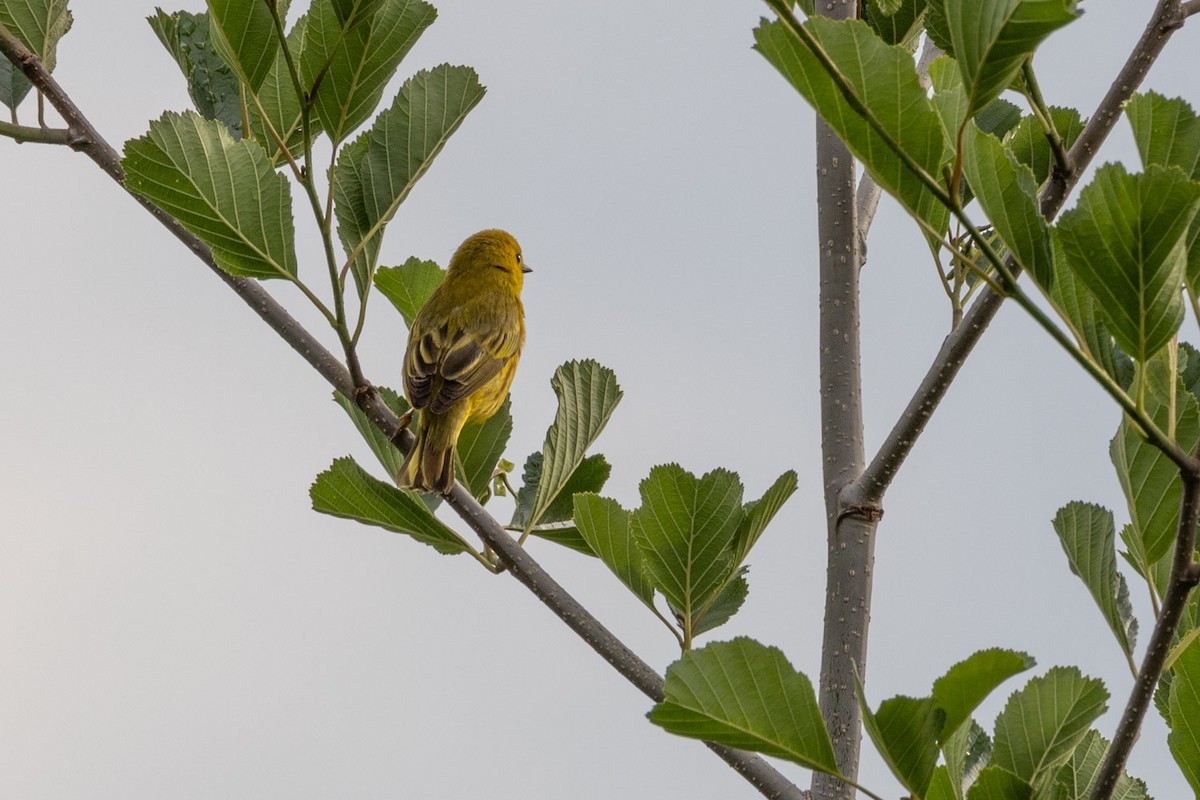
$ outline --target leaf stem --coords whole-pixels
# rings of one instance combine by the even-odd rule
[[[1042,126],[1043,131],[1047,138],[1058,170],[1067,175],[1071,168],[1070,161],[1064,142],[1053,122],[1050,112],[1043,99],[1032,65],[1032,57],[1025,59],[1022,65],[1022,73],[1024,80],[1025,94],[1034,115]]]
[[[62,129],[27,126],[0,121],[0,136],[12,139],[18,143],[30,142],[43,144],[62,145],[69,145],[73,136],[69,129]]]

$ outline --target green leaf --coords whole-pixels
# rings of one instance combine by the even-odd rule
[[[967,793],[967,800],[1030,800],[1033,796],[1033,789],[1030,784],[1012,773],[995,766],[990,766],[983,769],[979,774],[978,778]]]
[[[1168,709],[1166,720],[1170,729],[1168,740],[1169,747],[1193,791],[1200,797],[1200,643],[1195,641],[1183,651],[1173,666],[1171,683],[1167,705]]]
[[[1128,390],[1132,383],[1134,371],[1132,361],[1127,354],[1118,347],[1101,316],[1096,298],[1088,291],[1069,266],[1061,240],[1056,230],[1052,229],[1051,241],[1055,254],[1054,262],[1055,278],[1051,288],[1051,296],[1062,317],[1070,323],[1080,347],[1092,357],[1119,385]]]
[[[1125,654],[1132,659],[1137,631],[1137,620],[1133,617],[1128,588],[1124,578],[1116,569],[1115,542],[1115,525],[1112,512],[1097,505],[1073,501],[1060,509],[1052,522],[1067,556],[1072,572],[1081,578],[1096,602]]]
[[[183,114],[168,112],[151,124],[148,134],[127,142],[122,164],[126,172],[125,186],[155,203],[210,246],[217,265],[230,274],[261,279],[296,276],[296,261],[290,189],[287,179],[275,171],[261,147],[251,141],[235,141],[226,126],[189,111]]]
[[[979,773],[990,762],[992,751],[992,744],[985,731],[971,718],[944,741],[943,750],[945,756],[947,775],[951,780],[951,789],[956,800],[964,800],[968,791],[978,777]]]
[[[252,136],[267,152],[273,164],[278,165],[285,160],[277,140],[282,140],[295,159],[302,154],[304,114],[284,51],[281,47],[256,94],[258,104],[248,103],[247,108]],[[287,34],[288,52],[299,54],[303,52],[305,41],[306,15],[302,15]],[[319,120],[315,115],[309,114],[309,134],[315,140],[321,129]]]
[[[564,488],[584,459],[585,453],[602,431],[623,395],[611,370],[590,359],[581,361],[570,361],[560,366],[550,383],[559,401],[555,419],[547,431],[543,449],[543,463],[528,515],[521,523],[522,529],[540,523],[553,502],[564,494]],[[570,508],[570,495],[565,496],[565,507]]]
[[[838,134],[881,187],[900,200],[903,206],[930,230],[938,232],[944,229],[948,213],[922,179],[937,181],[949,156],[941,131],[939,119],[918,79],[912,56],[902,48],[885,45],[861,20],[834,21],[823,17],[811,17],[804,25],[847,81],[858,106],[867,110],[893,143],[912,158],[916,171],[903,161],[875,128],[850,103],[817,57],[783,22],[764,22],[755,30],[756,48],[786,77]]]
[[[37,56],[49,73],[56,67],[57,46],[59,41],[70,29],[73,19],[66,0],[0,0],[0,24],[13,34],[32,52]]]
[[[210,25],[207,13],[195,14],[180,10],[169,15],[159,9],[147,20],[160,41],[177,63],[187,81],[188,91],[198,112],[207,119],[222,121],[239,139],[242,133],[242,108],[239,80],[219,53],[210,38]]]
[[[884,701],[876,713],[872,713],[866,703],[861,684],[856,677],[856,686],[865,729],[894,775],[917,797],[924,795],[934,772],[939,749],[937,739],[944,720],[944,713],[935,706],[931,698],[913,698],[898,696]]]
[[[578,529],[571,524],[574,511],[573,498],[576,493],[599,493],[611,473],[611,467],[601,453],[585,457],[565,484],[540,516],[536,524],[530,524],[534,500],[542,478],[543,456],[539,450],[528,457],[523,470],[523,484],[516,497],[513,517],[508,527],[517,531],[528,531],[536,536],[576,550],[590,556],[597,556]]]
[[[732,544],[742,520],[742,486],[736,474],[722,469],[713,470],[699,479],[676,464],[654,467],[639,486],[643,505],[632,514],[632,526],[656,587],[685,621],[685,643],[691,639],[690,625],[695,614],[706,607],[724,585],[737,565],[733,563]]]
[[[1091,183],[1083,189],[1077,207],[1063,214],[1058,227],[1070,265],[1083,284],[1100,300],[1098,306],[1109,329],[1123,349],[1139,362],[1148,360],[1173,337],[1183,317],[1181,292],[1186,256],[1184,237],[1200,203],[1200,184],[1188,180],[1178,168],[1150,167],[1145,173],[1130,176],[1119,163],[1101,166]]]
[[[314,510],[384,528],[390,531],[407,534],[444,554],[451,555],[468,551],[469,547],[456,533],[438,520],[414,492],[398,489],[371,476],[348,456],[335,460],[329,469],[319,475],[310,490]]]
[[[411,257],[400,267],[382,267],[377,270],[374,279],[375,285],[383,295],[391,301],[403,317],[407,326],[411,328],[417,314],[444,278],[445,272],[435,262]]]
[[[929,786],[922,800],[961,800],[963,799],[954,793],[952,780],[946,766],[942,765],[936,768]]]
[[[332,397],[347,414],[357,429],[389,476],[397,475],[404,459],[403,453],[372,422],[351,398],[335,391]],[[385,405],[398,417],[409,411],[409,405],[406,400],[393,390],[379,385],[376,389]]]
[[[7,58],[0,58],[0,103],[14,111],[31,89],[32,85],[22,72],[15,67]]]
[[[463,427],[458,439],[456,448],[461,468],[461,479],[476,499],[483,503],[490,497],[490,487],[492,475],[512,432],[511,399],[506,397],[500,409],[492,416],[480,422],[469,423]]]
[[[379,103],[385,86],[395,73],[401,61],[424,31],[436,19],[436,9],[421,0],[375,0],[368,5],[347,0],[315,0],[306,18],[305,45],[298,63],[302,79],[307,88],[315,86],[314,111],[336,146],[373,113]]]
[[[744,562],[750,551],[783,504],[796,491],[798,478],[794,470],[789,470],[781,475],[760,499],[746,503],[743,507],[744,517],[735,537],[733,563],[738,566]]]
[[[1120,427],[1110,446],[1110,455],[1128,504],[1132,526],[1130,536],[1137,544],[1130,549],[1143,562],[1142,575],[1167,554],[1175,536],[1182,490],[1178,469],[1165,454],[1148,443],[1127,417],[1123,417]],[[1176,442],[1187,452],[1191,452],[1200,440],[1200,407],[1189,392],[1181,391],[1175,397],[1176,415],[1174,426]],[[1156,391],[1148,391],[1145,409],[1164,431],[1172,427],[1169,399],[1162,396]]]
[[[1020,108],[1007,100],[1000,98],[994,100],[977,113],[974,118],[975,125],[984,133],[990,134],[1002,140],[1019,124],[1022,118]]]
[[[1103,759],[1110,745],[1096,730],[1089,730],[1066,763],[1058,771],[1054,777],[1055,800],[1087,800],[1090,796]],[[1148,800],[1145,784],[1122,773],[1112,795],[1113,800]]]
[[[417,73],[404,84],[392,105],[380,114],[371,128],[341,150],[333,176],[338,232],[348,256],[354,252],[353,269],[360,295],[370,283],[377,258],[384,227],[472,108],[481,100],[485,91],[473,69],[442,65]]]
[[[865,3],[865,20],[884,42],[890,45],[899,45],[910,51],[915,49],[923,30],[922,22],[927,0],[893,0],[886,5],[874,2]]]
[[[630,514],[615,501],[592,493],[578,493],[573,496],[573,514],[577,529],[589,547],[632,593],[648,607],[653,607],[653,585],[647,573],[644,559],[637,545],[629,520]]]
[[[1069,759],[1073,750],[1086,734],[1092,722],[1106,710],[1108,694],[1101,681],[1083,677],[1077,668],[1054,667],[1045,676],[1030,680],[1025,687],[1011,696],[996,721],[992,764],[1010,772],[1033,785]],[[984,770],[969,797],[975,800],[975,791],[989,770]]]
[[[243,0],[208,0],[209,17],[212,37],[217,47],[234,71],[252,91],[256,91],[271,68],[279,49],[279,40],[271,7],[265,2],[247,2]]]
[[[1039,188],[1049,178],[1054,164],[1054,156],[1048,139],[1038,119],[1032,115],[1023,117],[1005,140],[1016,162],[1029,166],[1032,169]],[[1050,107],[1048,111],[1052,122],[1065,147],[1069,150],[1082,132],[1085,124],[1078,111],[1072,108]]]
[[[745,602],[749,591],[745,574],[749,569],[742,566],[715,596],[710,604],[698,610],[693,614],[692,627],[693,637],[710,631],[728,622],[737,612]]]
[[[1037,184],[1032,172],[1028,167],[1014,163],[999,140],[969,124],[963,139],[964,149],[963,168],[974,194],[1011,253],[1042,287],[1050,289],[1054,276],[1053,256],[1046,221],[1039,209]]]
[[[647,715],[651,722],[675,734],[787,759],[804,767],[837,775],[837,767],[830,739],[823,722],[809,678],[795,671],[781,651],[746,638],[737,638],[731,641],[714,643],[686,653],[667,670],[663,700]]]
[[[1047,35],[1077,18],[1073,0],[929,0],[930,13],[937,17],[930,30],[942,39],[943,49],[954,58],[959,67],[968,97],[968,118],[988,104],[1013,83],[1023,64]]]
[[[945,713],[944,726],[938,734],[938,741],[943,742],[956,732],[983,700],[1005,680],[1034,666],[1034,660],[1028,654],[997,648],[977,652],[953,666],[933,684],[932,698],[935,705]]]

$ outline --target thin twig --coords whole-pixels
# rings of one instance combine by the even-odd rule
[[[446,502],[496,552],[511,573],[636,688],[655,701],[663,699],[663,679],[609,631],[540,567],[504,530],[463,487],[457,484]],[[355,382],[344,365],[255,281],[232,276],[217,267],[207,246],[175,220],[145,198],[129,193],[216,274],[340,393],[355,400],[375,425],[388,436],[396,436],[398,419],[374,391],[357,391]],[[118,153],[106,142],[37,59],[0,24],[0,53],[14,63],[47,97],[72,130],[79,130],[77,147],[123,187],[123,174]],[[764,795],[775,800],[807,800],[808,795],[757,755],[707,742],[707,746]],[[412,434],[406,431],[396,437],[412,445]]]
[[[967,358],[998,311],[1004,297],[988,288],[982,291],[957,328],[947,337],[905,410],[858,481],[847,489],[847,502],[863,505],[878,505],[903,462],[909,454]],[[1143,34],[1069,153],[1071,173],[1055,169],[1040,198],[1040,210],[1047,220],[1053,219],[1061,209],[1068,195],[1118,120],[1124,103],[1134,92],[1178,25],[1179,0],[1160,0]]]
[[[70,145],[72,134],[69,129],[47,128],[27,126],[0,121],[0,137],[10,138],[19,143],[35,143],[59,145]]]

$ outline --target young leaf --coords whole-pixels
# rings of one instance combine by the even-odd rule
[[[944,712],[944,726],[938,733],[938,742],[945,742],[965,722],[969,720],[971,714],[996,687],[1009,678],[1034,666],[1034,660],[1028,654],[997,648],[977,652],[951,667],[946,674],[934,682],[932,696],[935,706]]]
[[[731,641],[714,643],[686,653],[666,670],[665,699],[648,714],[650,721],[672,733],[783,758],[810,769],[837,775],[837,767],[831,742],[820,713],[810,680],[793,668],[779,649],[765,646],[746,638],[737,638]]]
[[[287,178],[275,171],[262,148],[250,141],[235,141],[226,125],[190,112],[182,114],[168,112],[151,124],[148,134],[127,142],[122,164],[126,172],[125,186],[159,206],[209,245],[218,266],[230,274],[261,279],[296,276],[296,260],[290,190]]]
[[[692,627],[692,635],[697,636],[710,631],[726,623],[743,605],[748,595],[748,583],[745,577],[748,567],[742,566],[729,580],[710,603],[693,614]]]
[[[989,766],[981,770],[977,779],[966,795],[967,800],[1031,800],[1033,796],[1033,787],[1020,777],[1004,769],[994,766]]]
[[[351,419],[357,429],[389,476],[394,476],[398,474],[404,458],[401,452],[371,421],[353,400],[340,393],[335,391],[333,397]],[[385,405],[399,417],[409,410],[409,405],[406,400],[393,390],[379,385],[376,389]]]
[[[744,517],[735,537],[733,563],[738,566],[743,563],[757,540],[783,504],[797,489],[797,476],[794,470],[789,470],[781,475],[760,499],[746,503],[743,507]]]
[[[1103,759],[1110,745],[1096,730],[1089,730],[1083,739],[1073,752],[1070,759],[1055,774],[1053,782],[1056,800],[1087,800],[1090,796]],[[1112,795],[1113,800],[1148,800],[1145,784],[1122,773]]]
[[[1193,790],[1200,796],[1200,639],[1186,648],[1174,664],[1167,704],[1168,712],[1166,719],[1169,727],[1168,744],[1171,751]]]
[[[646,570],[644,559],[637,545],[629,520],[630,514],[615,501],[592,493],[578,493],[573,496],[574,520],[579,532],[589,547],[635,596],[648,606],[652,606],[654,589]]]
[[[446,272],[434,262],[411,257],[400,267],[382,267],[377,270],[374,279],[376,288],[393,303],[404,319],[407,326],[411,327],[417,314],[444,278]]]
[[[1030,680],[1025,687],[1011,696],[996,721],[992,764],[1014,774],[1030,784],[1035,784],[1069,759],[1073,750],[1086,734],[1091,723],[1105,711],[1109,695],[1101,681],[1083,677],[1076,668],[1054,667],[1044,676]],[[978,783],[967,796],[974,800]],[[980,777],[981,781],[989,770],[984,770]]]
[[[323,127],[337,146],[375,111],[385,86],[395,73],[400,62],[436,17],[436,9],[421,0],[376,0],[368,5],[340,0],[315,0],[306,18],[305,44],[298,63],[302,80],[307,87],[316,86],[313,108]]]
[[[158,8],[156,14],[148,18],[148,22],[161,42],[175,60],[187,81],[189,94],[198,112],[207,119],[219,120],[228,126],[238,139],[242,134],[242,111],[240,85],[237,77],[219,53],[210,38],[210,25],[207,13],[195,14],[180,10],[169,15]]]
[[[1008,136],[1005,142],[1017,162],[1028,166],[1032,169],[1039,188],[1049,178],[1054,164],[1054,156],[1045,132],[1037,118],[1031,115],[1021,119]],[[1064,145],[1068,149],[1073,146],[1084,127],[1084,121],[1077,110],[1070,108],[1050,107],[1049,112],[1051,120]]]
[[[803,25],[846,80],[857,103],[851,105],[815,53],[782,22],[764,22],[755,31],[756,47],[817,110],[883,188],[898,199],[907,210],[934,232],[943,230],[948,214],[924,180],[940,180],[941,168],[948,155],[938,119],[918,79],[912,56],[901,48],[887,46],[860,20],[834,21],[820,16],[811,18]],[[855,108],[864,108],[885,133],[887,140]],[[917,171],[896,154],[893,144],[911,157]]]
[[[736,474],[719,468],[699,478],[674,464],[655,467],[639,486],[643,505],[632,514],[632,526],[655,586],[685,621],[685,644],[692,638],[691,624],[695,614],[705,608],[724,585],[735,567],[731,546],[742,519],[742,486]]]
[[[1097,505],[1073,501],[1060,509],[1052,522],[1067,556],[1072,572],[1081,578],[1096,602],[1126,656],[1132,659],[1137,631],[1137,620],[1133,617],[1128,588],[1124,578],[1116,569],[1115,544],[1115,525],[1112,512]]]
[[[218,50],[251,91],[256,91],[271,68],[279,49],[279,40],[271,7],[265,2],[254,2],[248,3],[243,0],[208,0],[209,17],[212,35]]]
[[[930,13],[937,18],[930,30],[948,54],[952,54],[959,67],[968,97],[968,119],[1012,84],[1023,64],[1048,35],[1078,17],[1073,0],[929,0]]]
[[[963,140],[964,150],[963,167],[972,191],[1011,253],[1042,287],[1048,289],[1053,285],[1054,274],[1053,257],[1046,221],[1038,207],[1038,188],[1032,172],[1028,167],[1014,163],[998,139],[982,132],[974,124],[968,124]]]
[[[341,150],[333,175],[338,233],[347,253],[358,253],[353,262],[353,270],[360,294],[370,282],[382,237],[383,228],[471,109],[482,99],[484,90],[473,69],[442,65],[417,73],[404,84],[392,105],[378,116],[372,128]]]
[[[585,453],[602,431],[623,395],[611,370],[590,359],[582,361],[570,361],[559,367],[551,381],[551,385],[558,399],[558,407],[554,421],[547,432],[543,450],[542,467],[528,515],[521,523],[522,530],[539,523],[553,502],[562,495],[564,488],[584,459]],[[567,494],[564,507],[569,510],[571,502]]]
[[[474,497],[482,503],[490,496],[490,487],[492,475],[512,432],[511,399],[506,398],[498,412],[486,420],[466,424],[459,435],[456,449],[461,467],[461,478]]]
[[[390,531],[407,534],[445,554],[451,555],[468,551],[469,547],[456,533],[437,519],[414,492],[400,490],[371,476],[348,456],[335,460],[329,469],[319,475],[309,491],[315,511],[382,527]]]
[[[1130,176],[1119,163],[1101,166],[1091,183],[1082,190],[1077,207],[1063,214],[1058,227],[1069,263],[1083,284],[1096,296],[1108,327],[1122,348],[1138,362],[1145,362],[1173,337],[1183,317],[1181,294],[1186,256],[1184,237],[1200,203],[1200,184],[1189,181],[1178,168],[1150,167],[1145,173]]]
[[[898,696],[884,701],[877,712],[872,713],[866,703],[861,684],[856,680],[856,686],[865,729],[894,775],[916,796],[923,796],[933,776],[939,751],[937,738],[944,722],[944,712],[937,708],[931,698],[913,698]]]
[[[992,751],[992,743],[986,733],[973,719],[969,719],[966,724],[960,725],[957,731],[944,740],[943,751],[945,757],[947,774],[951,781],[951,787],[955,800],[964,800],[969,789],[977,779],[980,772],[990,762]]]

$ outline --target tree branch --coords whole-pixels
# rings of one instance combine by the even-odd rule
[[[1004,298],[988,287],[970,308],[960,325],[947,337],[922,381],[901,416],[860,478],[846,488],[843,499],[847,504],[863,507],[878,506],[901,465],[910,452],[968,356],[999,309]],[[1047,220],[1052,220],[1062,208],[1068,195],[1118,120],[1124,103],[1130,98],[1181,22],[1179,0],[1160,0],[1140,39],[1070,151],[1070,172],[1055,168],[1041,195],[1040,208]]]
[[[518,547],[501,525],[461,486],[457,484],[446,502],[498,555],[509,571],[628,681],[657,703],[663,699],[663,679],[549,576],[523,548]],[[397,436],[398,419],[373,390],[359,391],[345,366],[255,281],[232,276],[217,267],[207,246],[172,217],[148,201],[132,192],[128,193],[240,296],[258,315],[340,393],[355,400],[375,426],[390,437],[400,439],[405,450],[412,446],[412,434],[406,431]],[[73,133],[71,146],[90,158],[107,174],[124,187],[119,153],[108,144],[38,60],[20,41],[0,25],[0,52],[19,68],[55,107]],[[759,756],[708,742],[704,743],[765,796],[774,800],[807,800],[806,794]]]
[[[19,143],[29,142],[46,144],[67,145],[71,144],[71,132],[67,129],[58,129],[27,126],[0,121],[0,137],[10,138]]]

